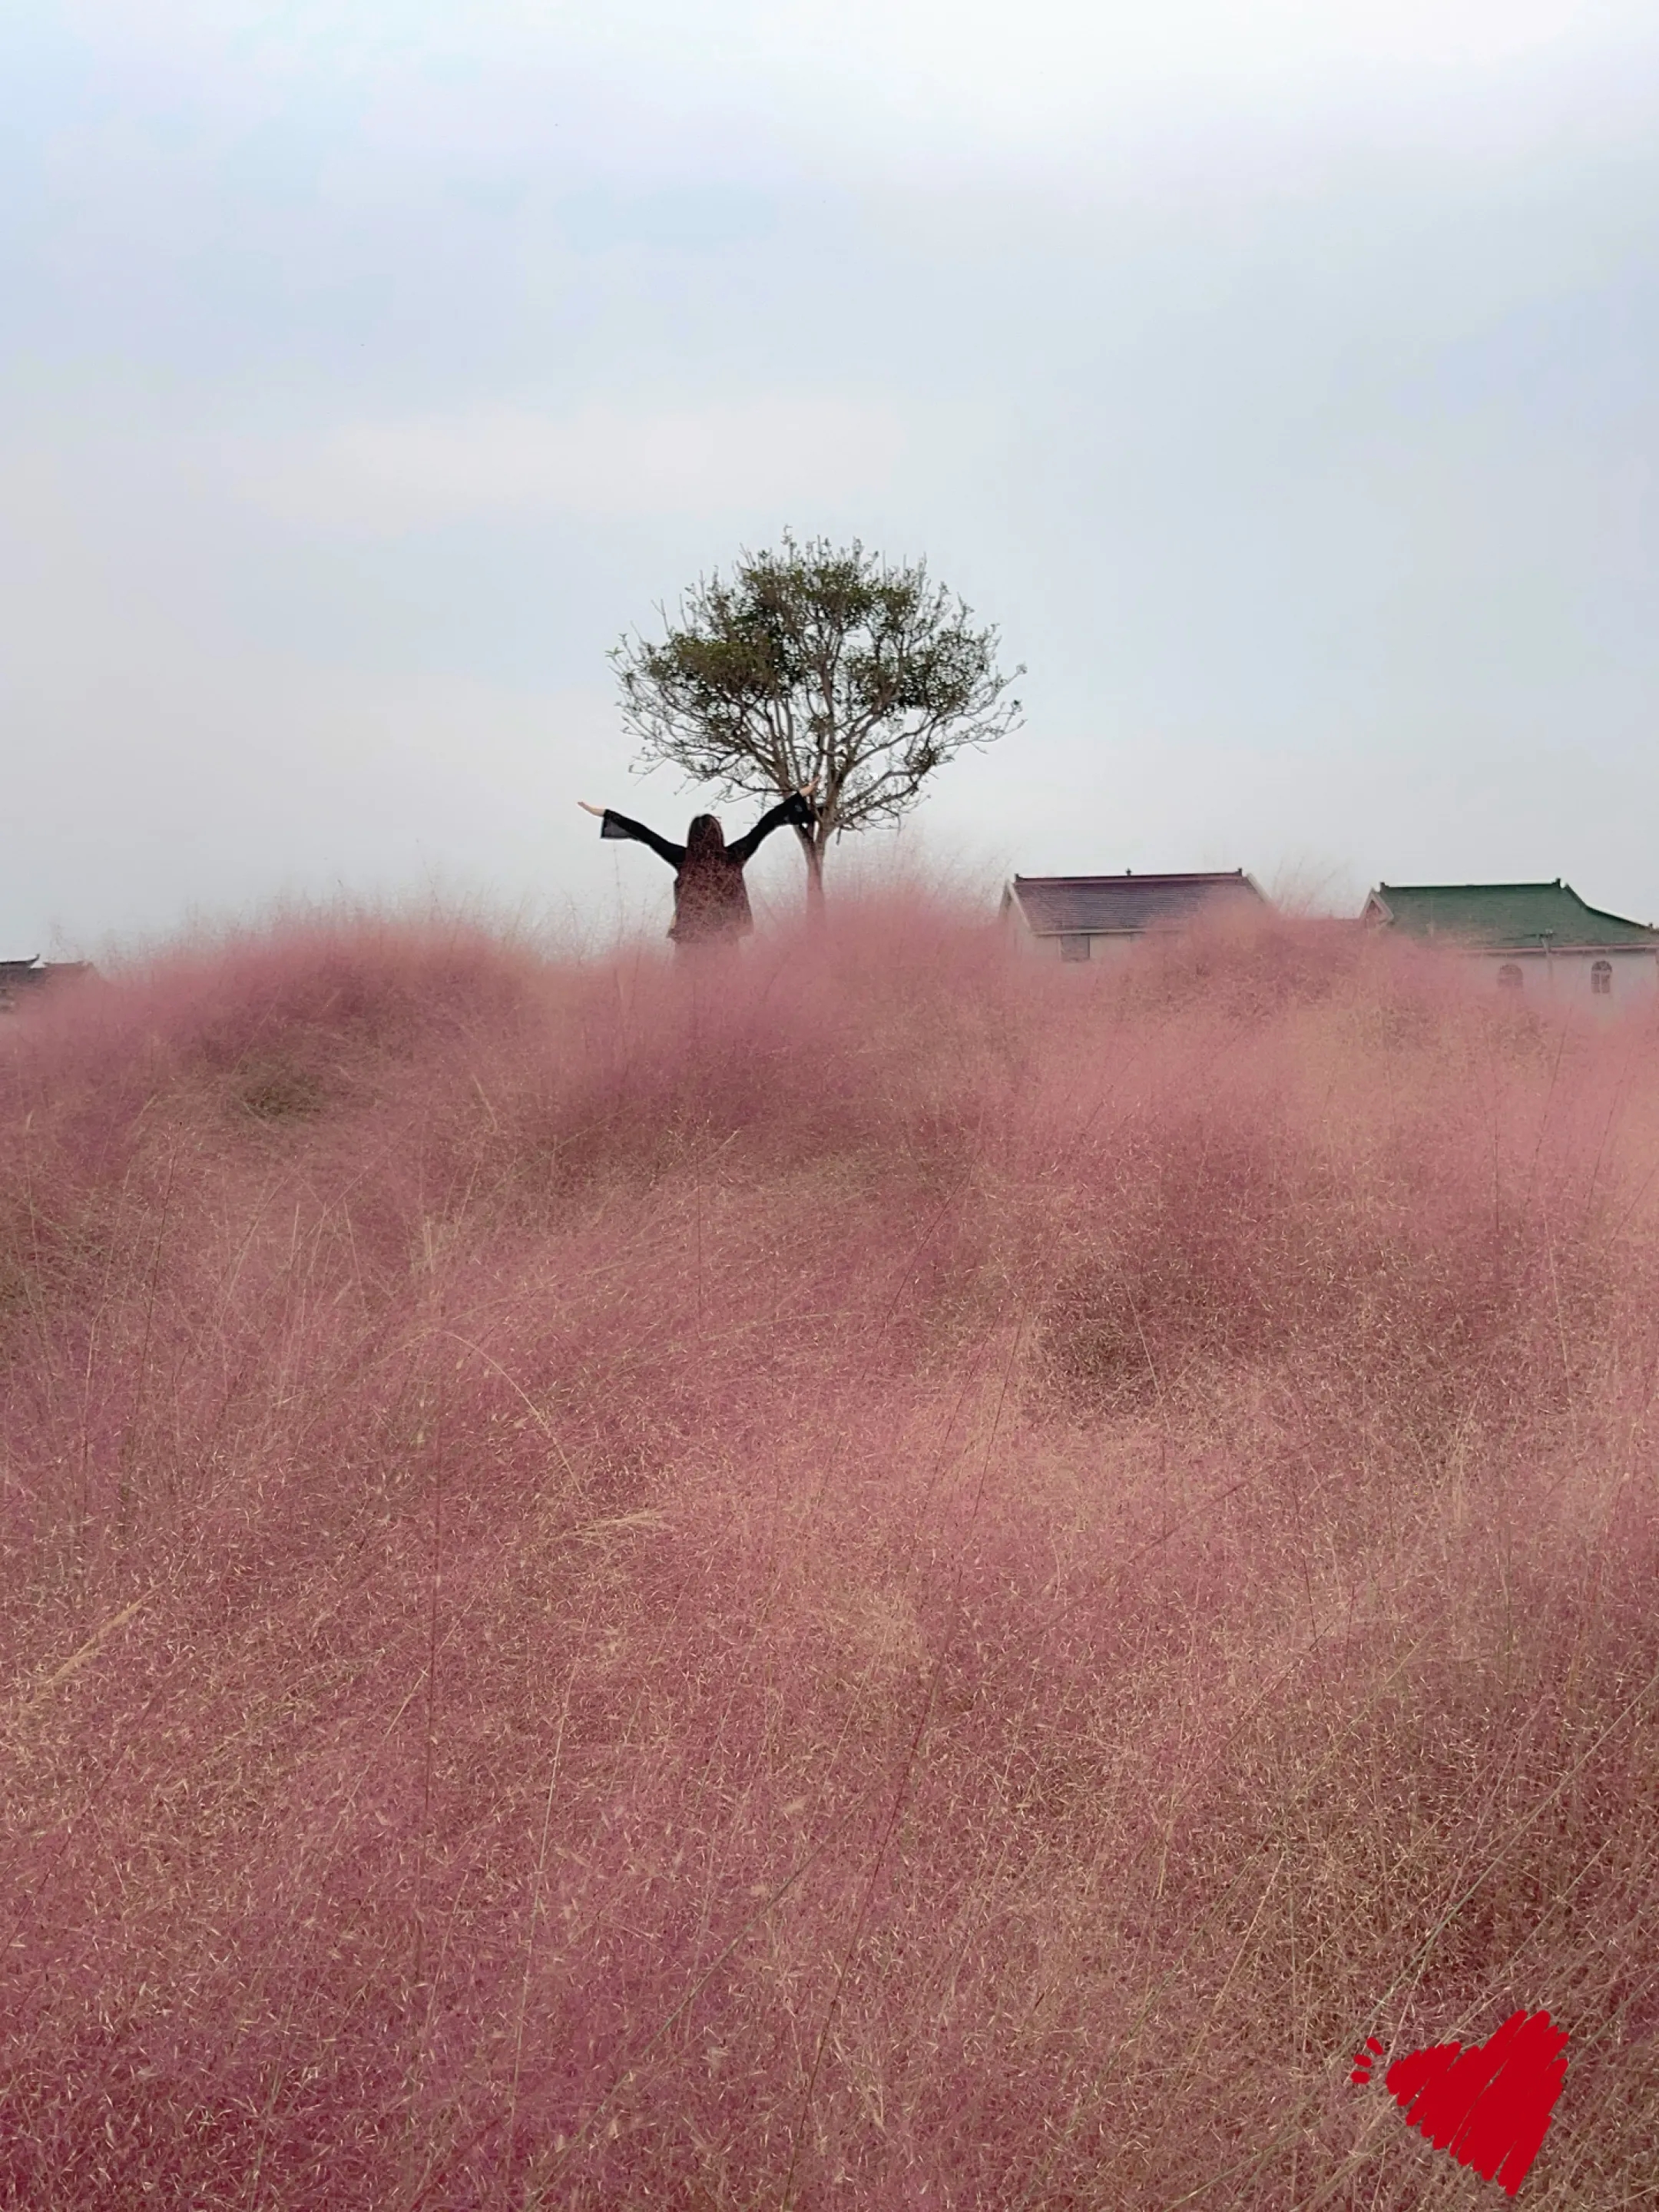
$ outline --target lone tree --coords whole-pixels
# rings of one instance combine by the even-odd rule
[[[696,584],[660,642],[626,636],[610,655],[617,668],[625,727],[641,741],[640,767],[669,763],[732,796],[786,796],[815,783],[817,826],[797,829],[807,862],[809,903],[821,905],[823,853],[832,836],[901,816],[915,802],[925,778],[961,749],[984,746],[1018,725],[1022,709],[995,665],[997,631],[975,628],[963,602],[929,580],[924,562],[897,566],[866,551],[858,540],[842,550],[821,539],[799,544],[787,532],[781,550],[741,555],[730,582],[717,574]]]

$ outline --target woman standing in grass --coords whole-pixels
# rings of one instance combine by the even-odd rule
[[[578,802],[583,810],[602,820],[601,837],[631,839],[646,844],[676,870],[674,920],[667,934],[679,945],[733,941],[752,930],[753,921],[744,879],[744,869],[769,835],[786,823],[810,832],[818,817],[811,796],[814,784],[796,791],[763,816],[745,836],[727,846],[719,818],[702,813],[691,819],[685,845],[671,842],[640,823],[611,810]]]

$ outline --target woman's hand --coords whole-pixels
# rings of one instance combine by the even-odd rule
[[[606,810],[592,805],[586,802],[576,802],[582,810],[595,817],[602,819]]]

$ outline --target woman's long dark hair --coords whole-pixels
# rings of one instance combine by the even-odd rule
[[[725,848],[723,830],[718,818],[709,814],[700,814],[692,819],[688,831],[687,853],[689,858],[720,854]]]

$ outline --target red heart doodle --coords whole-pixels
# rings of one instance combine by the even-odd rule
[[[1539,2151],[1565,2075],[1567,2033],[1553,2027],[1548,2012],[1515,2012],[1484,2044],[1467,2049],[1455,2041],[1414,2051],[1389,2067],[1384,2083],[1412,2126],[1486,2179],[1495,2179],[1513,2197]],[[1370,2081],[1373,2054],[1381,2056],[1382,2046],[1369,2037],[1350,2078],[1358,2084]]]

